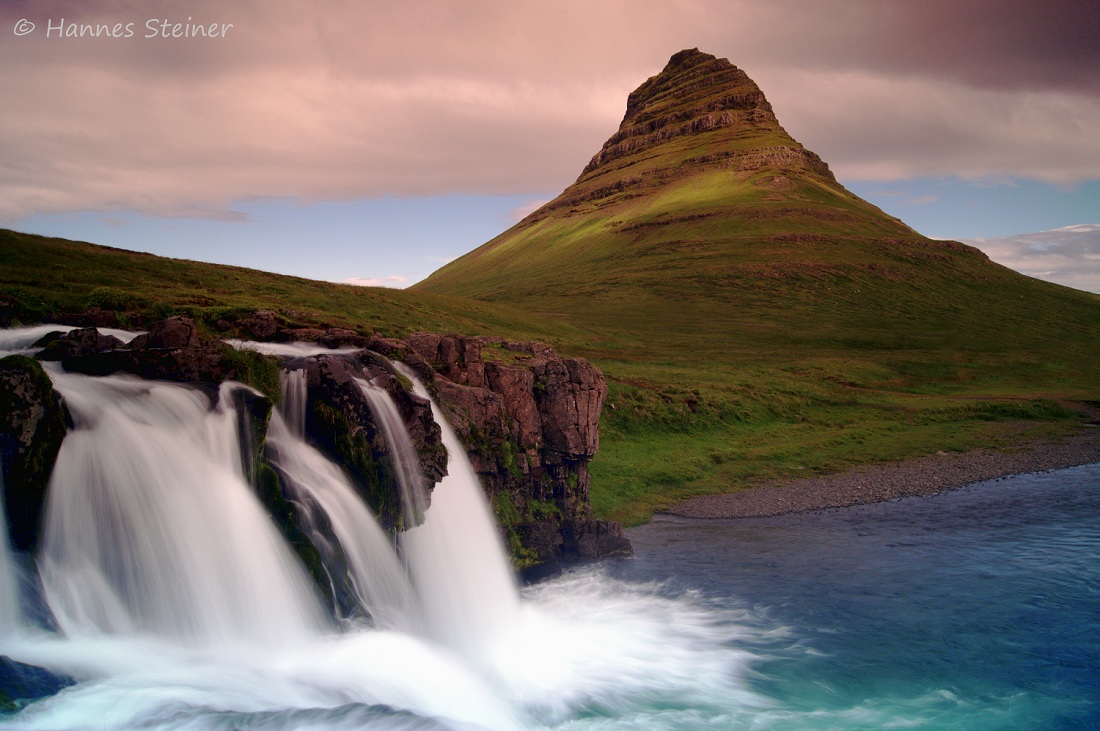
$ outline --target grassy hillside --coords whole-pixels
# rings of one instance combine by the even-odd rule
[[[602,450],[593,463],[592,503],[598,514],[634,523],[686,496],[745,488],[760,478],[814,473],[860,463],[988,444],[1010,445],[1024,436],[1062,433],[1078,420],[1054,400],[1095,400],[1100,391],[1096,370],[1099,298],[1060,287],[1041,285],[1040,313],[1032,323],[1063,318],[1063,325],[1043,332],[1009,322],[997,338],[967,340],[964,335],[997,319],[986,308],[1005,310],[1032,289],[1004,289],[991,304],[963,308],[975,321],[965,327],[930,324],[917,332],[860,329],[857,324],[802,329],[798,312],[775,307],[767,327],[751,320],[761,315],[702,301],[661,308],[660,300],[625,302],[619,311],[606,310],[598,323],[573,324],[568,316],[536,317],[494,304],[446,296],[330,284],[239,268],[175,260],[82,243],[0,231],[0,310],[20,322],[49,321],[96,305],[136,325],[172,314],[190,313],[213,331],[224,317],[266,307],[299,324],[326,324],[399,336],[417,329],[536,338],[555,344],[563,353],[591,357],[608,375],[611,393],[601,426]],[[847,300],[838,299],[836,313],[844,313]],[[772,281],[778,295],[785,284]]]
[[[407,291],[336,284],[235,267],[168,258],[92,244],[38,236],[0,229],[0,304],[16,322],[45,322],[95,307],[118,314],[121,324],[137,327],[173,314],[190,314],[214,332],[218,320],[269,308],[299,326],[326,325],[397,336],[420,330],[474,334],[492,331],[505,336],[532,336],[554,341],[575,333],[567,324],[543,320],[504,306],[458,299],[444,295],[415,295]]]
[[[822,160],[786,135],[757,86],[728,62],[688,50],[631,94],[622,125],[564,193],[505,233],[406,291],[345,286],[0,231],[0,315],[41,322],[94,307],[119,313],[120,321],[138,324],[176,313],[192,314],[214,332],[236,314],[270,308],[297,325],[334,325],[397,336],[420,329],[538,339],[597,362],[609,379],[610,396],[601,425],[602,450],[593,463],[592,503],[598,515],[634,523],[685,497],[744,488],[763,478],[806,475],[863,463],[980,446],[1011,446],[1022,439],[1066,433],[1081,419],[1063,404],[1100,399],[1100,297],[1018,275],[963,244],[929,240],[841,187]]]
[[[1021,276],[988,260],[980,251],[959,243],[929,240],[843,188],[820,159],[785,134],[757,86],[727,62],[691,50],[674,56],[665,70],[631,93],[623,123],[570,188],[514,227],[412,288],[418,292],[452,294],[511,306],[577,327],[586,333],[570,347],[600,364],[612,383],[612,408],[605,414],[603,451],[594,464],[593,502],[602,512],[631,522],[685,496],[738,488],[761,476],[790,475],[981,444],[1009,443],[1019,435],[1018,416],[1051,427],[1068,415],[1050,401],[1100,399],[1100,297]]]

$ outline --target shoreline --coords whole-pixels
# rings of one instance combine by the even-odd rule
[[[1048,441],[1033,442],[1008,450],[979,449],[958,453],[940,453],[896,462],[859,466],[837,473],[816,477],[775,480],[738,492],[692,498],[653,515],[692,519],[728,519],[768,517],[840,508],[889,501],[905,497],[928,496],[964,487],[972,483],[1100,462],[1100,428],[1089,424],[1075,434],[1056,442]]]

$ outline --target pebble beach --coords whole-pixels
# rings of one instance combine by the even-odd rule
[[[814,511],[887,501],[903,497],[932,495],[982,481],[1100,462],[1100,427],[1089,425],[1076,434],[1056,442],[1035,442],[1010,450],[982,449],[958,453],[941,453],[898,462],[864,466],[825,476],[768,482],[739,492],[695,498],[681,503],[659,514],[701,519],[723,519],[771,516]]]

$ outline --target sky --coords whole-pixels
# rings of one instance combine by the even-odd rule
[[[1094,0],[558,0],[375,1],[205,0],[0,0],[0,226],[181,258],[239,265],[322,280],[404,287],[497,235],[571,183],[621,121],[628,94],[684,47],[727,58],[758,82],[788,133],[824,158],[843,185],[928,236],[967,241],[1020,272],[1100,293],[1100,15]]]

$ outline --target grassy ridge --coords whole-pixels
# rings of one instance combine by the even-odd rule
[[[1100,297],[1012,275],[987,288],[971,275],[932,284],[900,283],[892,294],[870,294],[861,278],[795,283],[785,278],[763,278],[742,291],[695,286],[692,297],[644,288],[604,293],[599,308],[584,308],[589,299],[546,293],[540,316],[488,302],[432,294],[331,284],[231,267],[171,259],[0,230],[0,294],[25,322],[43,321],[95,305],[139,322],[183,312],[197,317],[211,329],[227,314],[271,308],[302,324],[336,325],[397,336],[419,329],[542,339],[567,354],[591,357],[609,377],[610,394],[601,425],[601,451],[593,463],[592,504],[598,515],[636,523],[681,498],[742,488],[762,478],[815,473],[854,464],[992,444],[1010,444],[1020,436],[1022,419],[1028,435],[1055,434],[1072,427],[1077,418],[1051,401],[1096,399],[1100,391],[1097,361]],[[1002,269],[964,251],[964,261],[1002,277]],[[916,297],[928,299],[935,317],[921,316]]]
[[[631,94],[623,122],[574,184],[519,224],[414,286],[415,292],[451,294],[510,306],[576,327],[583,337],[566,339],[567,350],[595,360],[609,377],[612,393],[602,426],[602,450],[593,463],[592,502],[599,513],[633,523],[683,497],[742,488],[760,479],[997,443],[1067,429],[1075,417],[1054,401],[1100,400],[1100,296],[1028,278],[989,261],[979,250],[954,242],[929,240],[843,188],[820,159],[785,133],[755,84],[727,62],[686,50]]]
[[[552,341],[573,334],[569,325],[529,316],[506,306],[460,300],[450,296],[423,296],[400,290],[360,287],[311,280],[243,268],[167,258],[92,244],[31,235],[0,229],[0,295],[11,299],[16,320],[42,323],[65,313],[80,313],[92,306],[119,313],[123,325],[129,320],[136,326],[174,314],[189,314],[211,329],[219,319],[262,309],[273,310],[301,326],[337,326],[398,336],[418,330],[481,333],[491,330],[505,336],[535,336]]]

